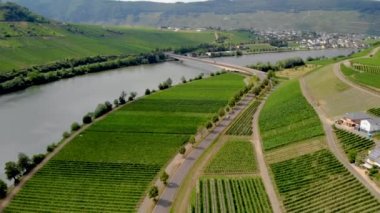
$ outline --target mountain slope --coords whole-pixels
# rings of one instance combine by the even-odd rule
[[[278,28],[278,26],[287,25],[287,26],[279,29],[288,29],[290,23],[292,29],[305,30],[312,30],[348,32],[358,32],[365,33],[380,34],[380,2],[367,0],[267,0],[217,0],[204,2],[167,4],[150,2],[126,2],[102,0],[13,0],[34,10],[50,18],[65,21],[86,23],[140,25],[159,26],[163,25],[182,26],[187,26],[236,28],[247,27],[247,22],[250,22],[248,27],[260,28]],[[338,19],[343,19],[335,22],[324,21],[325,17],[334,19],[334,15]],[[265,27],[261,21],[256,20],[258,16],[265,18]],[[285,18],[277,20],[277,17],[285,15]],[[235,20],[230,24],[228,20]],[[313,14],[310,18],[309,13]],[[348,21],[344,20],[349,17]]]

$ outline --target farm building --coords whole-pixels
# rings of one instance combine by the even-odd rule
[[[367,158],[365,163],[364,166],[369,169],[373,167],[374,166],[380,167],[380,147],[379,145],[377,146],[373,150],[369,152],[369,154],[368,158]]]
[[[371,116],[365,113],[361,112],[354,112],[350,113],[346,113],[340,121],[340,123],[349,127],[359,127],[362,120],[366,120],[371,118]]]
[[[380,119],[376,118],[368,118],[370,119],[361,120],[360,125],[360,130],[365,132],[370,133],[379,132],[380,130]]]

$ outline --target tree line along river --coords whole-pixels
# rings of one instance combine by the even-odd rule
[[[75,121],[79,122],[86,113],[94,110],[97,104],[107,100],[111,102],[120,95],[121,91],[136,92],[142,96],[146,88],[157,89],[158,84],[170,77],[174,83],[179,83],[183,75],[186,79],[192,78],[202,73],[207,74],[219,70],[209,65],[192,62],[166,62],[152,65],[142,65],[95,73],[62,80],[44,85],[34,86],[22,91],[0,96],[0,179],[6,180],[3,171],[5,162],[17,159],[17,155],[21,152],[31,155],[45,152],[47,145],[60,140],[63,132],[69,130],[71,124]],[[248,65],[260,62],[274,62],[292,57],[301,57],[305,59],[310,56],[315,57],[322,56],[331,57],[350,54],[354,49],[331,49],[327,50],[305,51],[248,55],[237,57],[227,57],[217,58],[213,60],[240,65]]]

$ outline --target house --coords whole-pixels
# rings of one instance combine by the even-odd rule
[[[359,127],[362,120],[366,120],[372,118],[371,116],[365,113],[361,112],[353,112],[351,113],[346,113],[341,120],[342,124],[347,126],[350,127]]]
[[[374,166],[380,167],[380,147],[378,144],[373,150],[369,152],[369,155],[365,162],[363,166],[369,169],[373,167]]]
[[[365,132],[370,133],[379,132],[380,130],[380,119],[376,118],[368,118],[370,119],[361,120],[360,125],[360,130]]]

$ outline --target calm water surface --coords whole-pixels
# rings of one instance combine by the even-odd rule
[[[129,92],[135,91],[140,95],[144,94],[145,88],[156,89],[158,84],[169,77],[173,79],[174,83],[178,83],[181,77],[192,78],[202,73],[206,74],[217,71],[217,68],[202,64],[186,62],[185,63],[173,62],[167,62],[161,64],[136,66],[71,78],[40,86],[36,86],[19,92],[8,95],[0,96],[0,178],[4,179],[3,170],[5,162],[12,160],[16,160],[18,152],[23,152],[30,155],[45,152],[46,146],[59,140],[63,132],[68,130],[72,122],[76,121],[80,122],[83,115],[88,112],[94,110],[97,104],[108,100],[112,102],[116,98],[117,98],[122,90]],[[215,60],[242,65],[247,65],[259,62],[275,62],[282,59],[296,56],[307,57],[326,56],[330,57],[349,53],[353,50],[341,50],[310,51],[253,55],[238,57],[217,58]]]

